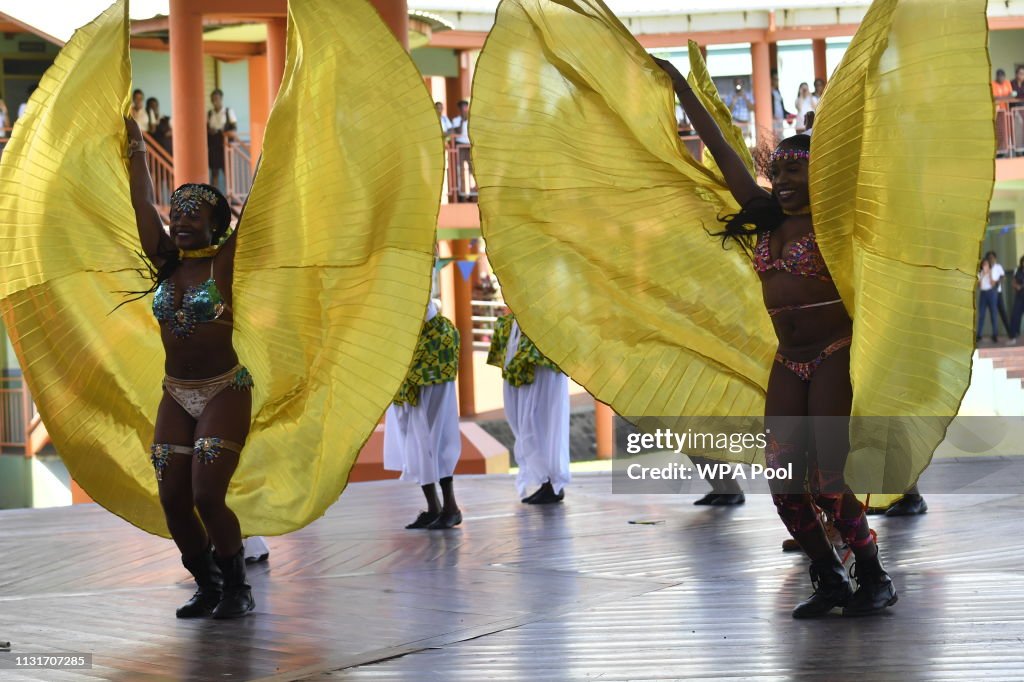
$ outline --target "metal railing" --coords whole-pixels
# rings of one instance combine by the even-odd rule
[[[998,100],[996,115],[996,129],[997,155],[1003,158],[1020,157],[1024,156],[1024,98]]]
[[[506,306],[502,300],[490,301],[472,300],[473,346],[474,350],[488,351],[494,331],[494,325],[498,317],[495,313]]]
[[[231,138],[225,137],[225,160],[226,196],[230,204],[234,207],[243,205],[252,187],[254,168],[251,146],[248,142],[237,137]]]
[[[451,139],[446,146],[448,156],[447,161],[447,177],[448,203],[464,203],[477,201],[477,190],[469,144],[460,144]]]
[[[143,133],[147,148],[146,160],[153,184],[157,208],[164,222],[169,222],[170,197],[174,189],[174,170],[172,156],[148,133]]]
[[[21,376],[2,376],[0,380],[0,448],[10,448],[23,449],[26,455],[34,454],[31,446],[33,433],[41,424],[38,413]]]

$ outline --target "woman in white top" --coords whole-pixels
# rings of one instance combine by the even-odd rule
[[[797,133],[802,133],[806,131],[805,121],[807,113],[814,111],[817,103],[810,90],[808,83],[804,82],[799,85],[798,95],[795,101],[797,126],[796,129]]]
[[[979,303],[978,307],[979,313],[976,341],[980,341],[983,335],[984,320],[987,308],[991,321],[993,343],[998,341],[996,321],[996,303],[997,291],[988,258],[986,257],[981,263],[978,275],[979,285]]]

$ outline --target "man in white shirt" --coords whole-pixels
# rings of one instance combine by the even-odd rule
[[[444,114],[444,106],[442,102],[435,102],[435,108],[438,114],[442,130],[443,135],[447,135],[452,127],[452,121]]]
[[[450,134],[454,136],[457,149],[458,167],[457,178],[459,195],[464,197],[470,195],[474,170],[470,150],[470,140],[468,136],[468,125],[469,101],[462,100],[458,103],[459,113],[451,122]]]
[[[795,115],[785,109],[784,101],[779,86],[779,76],[777,70],[773,69],[771,71],[772,96],[773,118],[773,131],[777,141],[781,141],[784,136],[784,127],[787,120]]]
[[[225,141],[232,139],[237,128],[237,118],[230,108],[223,106],[223,92],[219,89],[215,89],[211,94],[211,100],[212,108],[207,113],[208,137],[208,154],[210,173],[210,184],[215,186],[223,192],[226,192],[225,161]]]

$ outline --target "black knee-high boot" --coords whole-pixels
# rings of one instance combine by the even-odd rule
[[[831,611],[834,607],[846,605],[853,592],[846,569],[833,548],[824,559],[811,561],[810,574],[815,590],[811,597],[799,604],[792,612],[793,618],[809,618],[821,616]]]
[[[182,562],[184,566],[193,576],[198,587],[197,591],[189,601],[177,609],[176,614],[177,618],[196,618],[210,616],[223,597],[223,579],[221,571],[214,559],[212,544],[200,554],[190,558],[182,557]]]
[[[895,588],[890,577],[880,563],[879,552],[876,544],[874,555],[870,558],[856,558],[853,572],[858,584],[858,588],[846,605],[843,612],[843,616],[857,616],[868,615],[879,612],[896,603],[898,598]]]
[[[214,609],[212,615],[214,619],[225,619],[243,617],[255,607],[250,587],[246,582],[246,575],[244,557],[244,552],[241,548],[237,554],[227,559],[214,555],[215,560],[224,576],[224,590],[222,599]]]

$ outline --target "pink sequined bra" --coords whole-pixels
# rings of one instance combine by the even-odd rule
[[[772,261],[770,245],[770,233],[763,233],[759,235],[754,250],[753,264],[756,271],[762,273],[772,270],[782,271],[794,275],[815,278],[824,281],[832,281],[817,244],[815,234],[811,231],[797,240],[782,253],[780,258]]]

